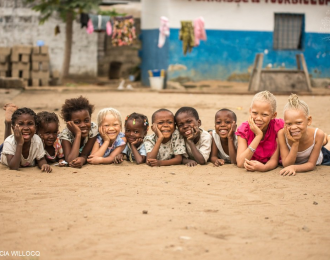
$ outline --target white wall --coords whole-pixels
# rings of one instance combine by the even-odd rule
[[[39,13],[33,11],[29,8],[20,7],[16,8],[8,7],[9,5],[0,6],[0,18],[2,18],[2,23],[0,20],[0,46],[6,46],[10,47],[14,45],[36,45],[37,40],[42,40],[49,46],[50,52],[51,68],[61,71],[62,66],[65,40],[65,24],[60,20],[53,17],[48,20],[45,24],[39,26]],[[88,35],[85,29],[81,29],[79,22],[74,22],[73,33],[73,42],[71,59],[70,74],[86,74],[95,76],[97,73],[97,34]],[[54,29],[56,25],[60,26],[61,33],[55,37],[54,33]],[[11,19],[7,23],[6,18]]]
[[[193,20],[200,16],[204,16],[206,29],[229,30],[262,31],[273,31],[274,27],[274,13],[294,13],[305,14],[305,32],[330,33],[330,6],[320,5],[286,4],[280,4],[266,3],[265,0],[260,0],[260,3],[208,2],[204,2],[193,0],[142,0],[142,29],[154,29],[159,27],[159,23],[160,16],[165,15],[170,19],[170,28],[180,28],[180,21],[185,20]]]

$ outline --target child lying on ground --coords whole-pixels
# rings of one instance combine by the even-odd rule
[[[42,171],[49,172],[53,171],[49,165],[48,165],[44,157],[45,153],[42,141],[39,136],[35,134],[36,132],[36,115],[34,111],[28,108],[20,108],[15,111],[12,115],[11,123],[14,134],[7,137],[4,142],[2,149],[0,153],[1,158],[0,159],[2,164],[9,166],[9,168],[13,170],[17,170],[21,167],[35,166],[35,160]]]
[[[186,153],[186,150],[184,140],[180,135],[178,131],[175,126],[174,120],[174,116],[172,112],[166,109],[158,109],[152,116],[152,129],[154,134],[144,137],[144,144],[147,152],[147,156],[146,163],[150,166],[163,166],[176,165],[181,164],[182,160],[182,155]]]
[[[278,132],[284,125],[284,121],[281,119],[276,119],[277,114],[276,109],[276,101],[275,96],[268,91],[263,91],[258,93],[253,97],[250,109],[250,118],[238,128],[236,134],[238,137],[237,160],[237,167],[244,168],[249,171],[259,171],[263,172],[271,170],[277,167],[279,161]]]
[[[203,165],[206,164],[209,158],[211,150],[212,138],[208,133],[208,132],[200,128],[201,124],[198,113],[194,108],[190,107],[182,107],[175,113],[175,121],[181,136],[184,138],[186,147],[187,153],[183,158],[182,163],[186,165],[191,167],[199,164]]]
[[[324,148],[324,135],[323,131],[317,128],[308,127],[312,122],[312,118],[309,113],[308,105],[303,101],[299,100],[298,95],[293,94],[289,97],[289,101],[284,108],[284,114],[285,128],[279,131],[279,141],[282,163],[285,168],[280,171],[280,175],[287,176],[294,175],[298,172],[304,172],[313,170],[316,165],[330,165],[330,142]]]
[[[221,109],[216,113],[215,118],[215,129],[211,133],[212,137],[211,162],[216,166],[221,166],[227,163],[236,163],[237,145],[237,139],[235,133],[237,126],[236,124],[237,120],[236,114],[232,111],[228,109]]]
[[[103,108],[98,114],[98,119],[99,133],[98,135],[90,156],[89,156],[87,161],[92,164],[110,164],[114,162],[116,156],[120,154],[124,149],[126,144],[126,140],[125,135],[121,132],[122,128],[122,123],[121,116],[118,110],[111,108]]]

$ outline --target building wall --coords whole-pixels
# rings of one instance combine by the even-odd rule
[[[39,13],[32,10],[28,6],[24,5],[22,0],[0,0],[0,46],[5,46],[10,47],[16,45],[36,45],[37,40],[42,40],[49,46],[51,69],[61,70],[63,61],[65,38],[65,24],[54,16],[49,19],[45,24],[39,26]],[[78,19],[74,22],[73,31],[73,40],[70,71],[70,74],[87,75],[96,76],[97,72],[97,34],[87,35],[85,28],[81,29]],[[56,25],[59,25],[61,33],[55,37],[54,30]]]
[[[330,35],[330,8],[325,5],[327,1],[316,1],[317,4],[299,4],[279,4],[280,0],[268,1],[260,0],[260,3],[242,2],[237,3],[233,2],[186,0],[142,0],[142,37],[143,41],[142,52],[142,73],[143,83],[148,84],[147,69],[166,69],[169,64],[182,64],[188,67],[186,71],[169,72],[168,77],[171,79],[181,76],[189,77],[194,80],[209,79],[219,79],[224,80],[229,78],[234,79],[238,75],[248,75],[256,54],[262,52],[264,53],[264,66],[270,63],[275,67],[284,64],[286,68],[296,68],[295,53],[304,53],[310,74],[314,77],[330,77],[330,43],[328,39]],[[273,50],[274,13],[290,13],[305,14],[305,32],[303,38],[303,49],[299,51],[285,50]],[[205,22],[207,39],[184,57],[182,49],[182,43],[179,39],[180,20],[192,20],[203,15]],[[162,49],[157,48],[159,20],[163,14],[170,19],[170,36]],[[162,59],[155,58],[156,55]]]
[[[139,55],[139,51],[141,47],[141,42],[139,38],[141,25],[140,26],[141,21],[140,18],[135,18],[134,20],[136,31],[137,38],[131,46],[113,46],[112,43],[111,37],[104,33],[99,33],[98,38],[98,76],[104,77],[108,77],[109,73],[109,66],[112,61],[121,62],[122,64],[120,72],[120,77],[124,78],[128,77],[132,68],[140,66],[141,61]]]

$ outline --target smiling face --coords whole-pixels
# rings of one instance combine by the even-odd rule
[[[176,119],[176,123],[179,131],[182,136],[187,138],[189,136],[193,133],[193,128],[196,127],[198,127],[197,128],[201,126],[201,120],[197,120],[192,113],[186,112],[182,112],[177,115],[175,119]]]
[[[126,137],[128,142],[131,143],[135,141],[137,139],[142,138],[142,140],[147,133],[147,132],[144,128],[143,122],[140,120],[129,119],[126,123],[125,128],[125,137]]]
[[[43,141],[46,147],[47,146],[53,146],[58,134],[58,124],[55,122],[52,122],[48,123],[44,123],[39,127],[38,128],[38,134]]]
[[[263,101],[255,101],[250,109],[250,114],[254,122],[257,126],[259,128],[264,132],[267,130],[268,125],[270,121],[276,117],[277,113],[272,111],[272,108],[270,103]]]
[[[116,140],[116,139],[118,135],[121,131],[121,126],[120,122],[115,116],[111,114],[107,114],[104,118],[102,122],[101,127],[103,128],[110,139],[112,141]]]
[[[227,138],[231,128],[234,121],[233,113],[229,111],[219,111],[215,116],[215,129],[217,134],[222,138]]]
[[[306,117],[305,113],[302,111],[298,109],[290,109],[285,111],[284,116],[285,125],[288,129],[290,133],[293,138],[298,140],[299,139],[307,132],[307,127],[312,124],[312,120],[311,116]]]
[[[165,141],[169,140],[174,131],[175,131],[174,116],[171,112],[165,111],[160,111],[154,115],[154,122],[152,123],[156,123],[158,128],[163,135]]]
[[[18,125],[24,139],[24,142],[30,142],[33,136],[36,132],[36,127],[35,120],[33,116],[29,114],[22,114],[16,117],[18,118],[15,121],[15,125],[12,127],[13,131],[15,126],[16,125]]]
[[[76,111],[71,113],[71,121],[73,121],[75,125],[76,125],[80,128],[82,137],[87,137],[91,128],[91,118],[88,110],[79,110],[81,111]]]

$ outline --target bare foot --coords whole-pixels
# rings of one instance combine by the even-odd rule
[[[3,108],[6,112],[5,113],[5,122],[7,123],[11,123],[12,114],[19,108],[14,104],[12,103],[7,103],[9,104],[5,104]]]

